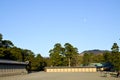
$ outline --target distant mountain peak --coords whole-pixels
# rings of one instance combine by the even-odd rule
[[[104,50],[94,49],[92,50],[86,50],[80,53],[80,55],[84,55],[82,54],[87,53],[99,54],[103,54],[105,52],[111,52],[108,50]]]

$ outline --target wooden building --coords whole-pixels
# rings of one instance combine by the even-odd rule
[[[27,74],[27,70],[26,69],[27,63],[23,62],[20,62],[8,60],[0,60],[0,77],[3,76],[14,75],[23,74]]]

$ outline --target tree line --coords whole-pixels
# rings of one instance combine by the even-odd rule
[[[20,61],[24,62],[29,61],[29,65],[27,67],[28,70],[31,71],[39,71],[44,70],[45,67],[63,66],[73,67],[74,66],[78,66],[78,67],[82,65],[85,66],[89,66],[90,63],[110,63],[113,67],[114,70],[119,71],[120,69],[120,58],[119,45],[118,47],[117,43],[113,43],[111,50],[112,51],[105,51],[104,53],[100,54],[96,54],[87,52],[83,54],[84,55],[79,54],[78,49],[71,44],[69,43],[65,43],[63,47],[60,43],[56,43],[53,48],[49,50],[49,57],[46,58],[41,56],[41,54],[34,54],[31,50],[19,48],[15,46],[12,42],[13,41],[8,40],[4,40],[2,34],[0,34],[0,59],[4,59],[11,60]]]
[[[39,54],[35,55],[31,50],[19,48],[15,46],[12,42],[13,41],[8,40],[4,40],[3,37],[2,33],[1,35],[0,33],[0,59],[4,59],[17,61],[24,62],[29,61],[29,65],[27,66],[27,70],[30,71],[38,71],[43,70],[46,65],[47,67],[47,61],[46,63],[47,59],[47,58],[42,57],[41,54]]]
[[[87,52],[82,55],[78,53],[78,49],[70,44],[71,43],[65,43],[63,48],[62,45],[60,43],[56,43],[54,46],[54,48],[49,51],[50,55],[50,65],[53,66],[66,66],[70,67],[73,66],[71,67],[79,66],[77,67],[82,66],[88,66],[92,63],[96,63],[109,64],[109,65],[111,69],[111,70],[116,71],[120,71],[120,58],[119,45],[118,47],[117,43],[113,43],[111,50],[112,51],[107,51],[107,50],[100,54],[96,54]]]

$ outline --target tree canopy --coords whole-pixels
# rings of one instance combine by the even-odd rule
[[[65,43],[64,47],[62,47],[60,43],[56,43],[54,46],[54,48],[49,51],[50,55],[50,58],[52,66],[70,66],[68,67],[73,66],[75,66],[77,64],[77,60],[78,52],[77,48],[73,47],[70,43]]]

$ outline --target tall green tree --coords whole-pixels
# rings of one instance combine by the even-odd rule
[[[3,38],[1,32],[0,34],[0,42],[2,39]]]
[[[35,69],[34,68],[35,55],[31,50],[27,50],[26,48],[26,52],[25,61],[29,62],[28,67],[27,65],[27,70],[30,72]]]
[[[112,57],[111,61],[112,65],[113,65],[115,70],[118,71],[120,70],[120,58],[119,45],[118,47],[117,43],[114,43],[111,49],[112,50],[111,55],[111,59]]]
[[[73,66],[73,64],[71,64],[72,59],[75,63],[74,63],[75,65],[77,61],[74,59],[77,59],[78,53],[78,49],[74,47],[69,43],[65,43],[64,47],[65,45],[65,55],[68,60],[68,64],[69,68],[71,66]]]
[[[2,47],[2,34],[0,32],[0,47]]]
[[[81,61],[80,63],[81,58],[80,58],[79,54],[74,54],[71,59],[71,66],[80,66],[80,65]]]
[[[111,49],[114,54],[115,52],[118,53],[119,51],[119,47],[117,43],[113,43],[113,45]]]
[[[13,41],[7,40],[3,40],[3,37],[1,33],[0,34],[0,47],[5,47],[6,48],[15,46],[14,45],[12,42]]]
[[[63,53],[63,49],[60,43],[56,43],[54,46],[54,48],[49,51],[50,55],[50,59],[52,67],[53,66],[62,66],[63,64],[62,59],[64,58],[62,57],[64,52]]]
[[[47,65],[46,64],[43,58],[40,54],[37,54],[37,55],[33,61],[34,64],[32,66],[32,70],[36,71],[40,71],[45,69],[43,68]]]
[[[45,66],[47,66],[47,65],[43,57],[39,54],[36,56],[37,64],[38,62],[37,66],[38,64],[37,70],[39,71],[44,70]]]

